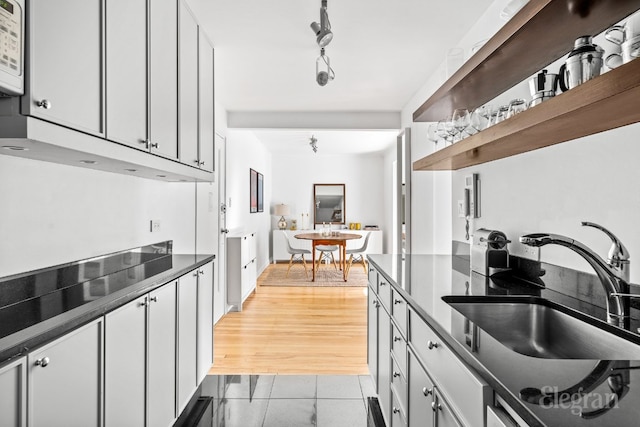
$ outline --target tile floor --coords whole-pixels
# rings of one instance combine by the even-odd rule
[[[368,376],[346,375],[236,375],[232,376],[218,375],[210,375],[203,381],[201,395],[214,397],[213,403],[214,413],[212,426],[217,427],[354,427],[367,427],[366,398],[375,395],[372,379]]]

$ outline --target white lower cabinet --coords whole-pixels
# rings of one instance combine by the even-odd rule
[[[103,322],[101,318],[79,328],[28,354],[28,390],[29,426],[36,427],[75,427],[102,426]]]
[[[146,426],[171,426],[176,417],[175,376],[176,368],[176,282],[172,282],[110,313],[105,316],[106,333],[105,352],[105,425],[114,427],[127,426],[144,426],[146,421]]]
[[[233,310],[241,311],[243,302],[256,289],[257,271],[256,246],[256,232],[231,235],[227,237],[227,251],[226,255],[227,261],[227,303],[231,306]]]
[[[213,364],[214,350],[213,352],[214,342],[213,336],[214,332],[214,316],[213,312],[214,300],[214,267],[213,261],[206,264],[199,269],[198,282],[197,321],[197,343],[196,372],[198,385],[204,379]]]
[[[0,426],[13,427],[26,427],[26,384],[26,367],[27,361],[25,355],[0,367],[0,400]]]
[[[390,387],[391,379],[391,322],[390,317],[382,305],[377,312],[379,313],[378,324],[378,382],[377,386],[380,406],[384,417],[388,426],[391,419],[391,391]]]

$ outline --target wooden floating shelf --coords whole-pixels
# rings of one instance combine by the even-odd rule
[[[640,122],[640,59],[630,62],[606,73],[476,134],[414,162],[412,170],[455,170],[519,154],[634,123]]]
[[[640,8],[640,0],[628,0],[570,1],[564,0],[531,0],[483,46],[421,106],[413,113],[413,121],[420,122],[437,121],[450,116],[455,108],[474,108],[484,104],[505,91],[536,73],[571,50],[575,39],[584,35],[596,35],[623,19]],[[581,14],[571,9],[569,4],[578,5],[573,8],[580,8],[582,4],[587,10]]]

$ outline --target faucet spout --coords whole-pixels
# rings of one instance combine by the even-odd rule
[[[574,251],[587,261],[595,271],[607,295],[606,304],[607,302],[608,322],[617,326],[624,327],[628,323],[629,313],[629,304],[628,299],[625,300],[620,294],[629,292],[628,275],[628,266],[624,272],[619,271],[616,267],[608,263],[590,249],[583,244],[573,239],[560,235],[545,233],[534,233],[521,236],[519,240],[522,243],[529,246],[540,247],[549,244],[554,244],[563,246]]]

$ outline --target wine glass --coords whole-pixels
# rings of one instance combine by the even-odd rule
[[[445,126],[446,120],[442,120],[436,123],[436,133],[440,138],[444,140],[445,144],[444,143],[445,147],[450,135]]]
[[[428,128],[427,131],[427,136],[430,141],[434,142],[435,146],[436,151],[437,149],[437,145],[441,138],[440,137],[437,132],[437,123],[431,123]]]
[[[472,128],[479,132],[489,127],[492,110],[492,105],[486,104],[475,109],[471,115],[470,120],[470,124]]]
[[[456,140],[455,138],[458,133],[458,131],[454,124],[453,120],[445,120],[444,123],[444,128],[451,138],[451,142],[452,144],[457,141]]]
[[[520,98],[516,98],[511,101],[509,105],[508,113],[507,114],[507,118],[513,117],[515,115],[526,110],[527,108],[527,104],[525,100]]]
[[[455,109],[453,113],[452,118],[453,125],[457,131],[460,136],[461,141],[463,132],[466,128],[470,126],[470,116],[469,111],[465,108],[461,108],[459,109]]]

